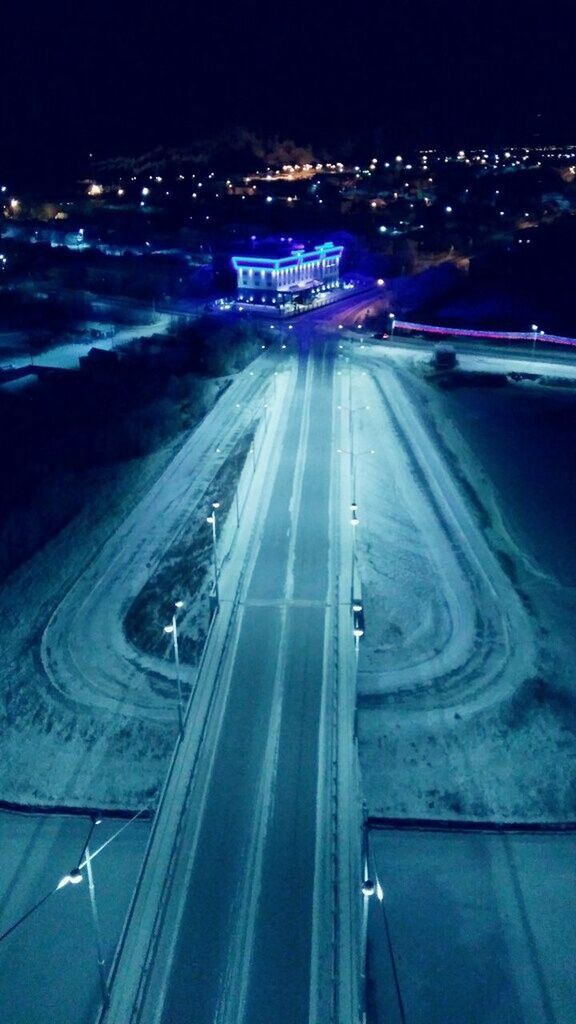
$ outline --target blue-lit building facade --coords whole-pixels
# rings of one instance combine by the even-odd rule
[[[314,299],[319,294],[338,288],[343,247],[335,245],[331,242],[326,242],[312,249],[294,248],[287,256],[269,257],[257,255],[232,256],[232,264],[237,275],[237,301],[247,303],[279,306],[304,304]]]

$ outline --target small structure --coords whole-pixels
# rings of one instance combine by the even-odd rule
[[[434,347],[433,360],[434,367],[439,370],[450,370],[455,368],[457,364],[456,352],[452,345],[445,344],[439,344]]]
[[[304,304],[319,294],[339,287],[340,260],[343,252],[343,246],[338,246],[329,241],[307,251],[304,247],[292,248],[288,255],[245,255],[232,257],[232,264],[237,275],[237,299],[241,302],[271,305],[278,307],[290,304]]]

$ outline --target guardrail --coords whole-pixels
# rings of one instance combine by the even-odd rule
[[[572,832],[576,831],[576,821],[552,822],[500,822],[488,820],[407,818],[368,816],[365,820],[365,827],[369,830],[402,830],[425,831],[480,832],[507,833],[539,833]]]
[[[571,346],[576,346],[576,339],[542,332],[526,331],[522,332],[516,331],[507,332],[457,328],[431,325],[395,320],[394,325],[394,333],[399,330],[413,331],[421,333],[449,337],[465,337],[509,341],[522,341],[531,343],[540,342]]]

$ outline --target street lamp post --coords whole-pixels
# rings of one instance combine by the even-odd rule
[[[346,454],[350,456],[351,464],[352,488],[352,495],[353,507],[357,507],[355,505],[357,493],[356,486],[356,474],[357,460],[366,455],[371,455],[375,454],[375,449],[369,449],[358,453],[354,453],[353,449],[349,450],[338,448],[337,451],[340,454]]]
[[[80,862],[74,869],[60,879],[56,886],[42,897],[32,906],[16,921],[0,935],[0,943],[16,930],[53,896],[68,885],[77,885],[83,881],[83,868],[86,867],[88,876],[91,913],[96,937],[100,982],[104,1007],[108,1007],[110,992],[105,967],[104,948],[96,901],[96,897],[91,862],[133,822],[143,814],[141,809],[110,837],[103,842],[94,852],[90,852],[89,845],[95,827],[101,823],[101,819],[93,816],[91,820],[91,825]]]
[[[545,333],[545,330],[539,329],[538,325],[533,324],[531,325],[532,341],[532,352],[534,355],[536,343],[538,336],[542,337]]]
[[[395,320],[396,320],[394,313],[390,312],[389,315],[389,335],[390,339],[393,339],[394,335]]]
[[[358,506],[354,500],[350,506],[351,514],[350,523],[352,527],[352,547],[351,570],[351,596],[352,602],[354,605],[355,576],[356,570],[356,531],[360,521],[357,515]]]
[[[91,826],[85,843],[82,857],[79,865],[68,874],[61,879],[57,887],[59,889],[69,884],[79,884],[83,878],[82,869],[85,865],[88,880],[89,896],[92,920],[94,928],[100,984],[104,1008],[108,1006],[110,995],[105,967],[105,961],[101,929],[97,905],[92,867],[92,857],[89,847],[94,829],[101,821],[97,818],[92,818]]]
[[[180,673],[180,666],[178,640],[177,621],[177,611],[184,607],[184,602],[180,600],[175,602],[175,610],[170,624],[164,627],[164,632],[172,635],[176,671],[176,675],[178,698],[178,708],[179,730],[182,739],[184,732],[183,707]]]
[[[100,982],[102,994],[103,1003],[106,1008],[109,1002],[109,991],[106,973],[101,929],[96,900],[94,881],[92,867],[92,860],[89,848],[89,842],[86,843],[84,861],[85,859],[88,882],[90,904],[95,934]]]
[[[369,411],[370,407],[368,404],[355,407],[341,404],[336,407],[341,411],[344,410],[348,412],[349,416],[349,434],[352,441],[353,438],[353,417],[360,412],[365,411]]]
[[[207,522],[211,525],[212,529],[213,557],[214,587],[216,602],[216,607],[219,607],[220,600],[219,597],[219,576],[217,556],[217,543],[216,520],[216,511],[220,506],[220,502],[212,502],[212,512],[207,518]]]
[[[372,897],[376,897],[377,902],[375,906],[379,906],[382,914],[397,1004],[398,1014],[401,1024],[407,1024],[406,1014],[400,981],[396,956],[393,945],[384,892],[378,876],[377,868],[373,864],[374,872],[372,877],[370,873],[369,827],[366,821],[363,826],[362,849],[362,878],[361,893],[363,898],[362,921],[361,957],[362,967],[362,981],[364,990],[367,970],[369,907]]]

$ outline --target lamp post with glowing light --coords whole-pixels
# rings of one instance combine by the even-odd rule
[[[390,312],[388,315],[389,319],[389,338],[393,340],[394,334],[394,330],[396,318],[394,313]]]
[[[358,506],[355,501],[351,505],[351,518],[352,534],[352,554],[351,577],[351,592],[352,602],[354,606],[355,600],[354,595],[356,575],[356,533],[360,520],[357,515],[358,511]]]
[[[217,556],[217,542],[216,519],[216,511],[220,506],[220,502],[212,502],[212,513],[207,517],[207,523],[211,525],[212,529],[213,562],[214,582],[214,589],[216,601],[216,606],[218,609],[220,603],[219,596],[219,574]]]
[[[341,404],[337,406],[339,411],[347,411],[349,415],[349,433],[351,440],[353,437],[353,417],[360,412],[365,411],[369,411],[370,407],[368,404],[360,406],[354,407],[347,405]]]
[[[95,816],[91,818],[90,828],[80,861],[69,873],[61,877],[56,886],[33,904],[13,924],[0,934],[0,943],[14,932],[49,900],[68,885],[77,885],[83,881],[83,871],[85,867],[88,878],[91,912],[96,940],[101,991],[104,1008],[108,1007],[110,992],[105,967],[104,949],[96,899],[92,866],[92,861],[129,826],[144,813],[141,809],[131,818],[122,825],[116,832],[97,847],[95,851],[91,852],[89,845],[95,827],[101,824],[101,819]]]
[[[98,966],[103,1005],[108,1006],[110,996],[106,972],[101,929],[97,905],[92,867],[92,857],[89,846],[94,828],[100,823],[100,819],[93,818],[80,863],[70,874],[63,877],[56,888],[60,889],[69,884],[78,884],[83,880],[82,867],[86,866],[86,872],[88,881],[89,897],[96,944]]]
[[[184,607],[184,602],[178,599],[174,606],[175,610],[173,614],[171,624],[164,626],[164,632],[172,636],[174,656],[176,669],[176,674],[178,701],[178,710],[179,730],[181,738],[184,736],[183,704],[181,686],[177,622],[177,611]]]
[[[392,974],[394,988],[397,1002],[398,1018],[401,1024],[407,1024],[406,1012],[400,982],[400,978],[386,906],[385,894],[380,881],[376,865],[372,863],[373,871],[371,875],[370,870],[369,827],[365,820],[363,828],[362,857],[362,882],[361,886],[362,902],[362,936],[361,940],[362,982],[362,991],[365,991],[365,986],[367,970],[368,928],[369,909],[372,897],[376,897],[377,902],[374,906],[374,912],[378,906],[382,915]],[[364,1012],[364,1021],[366,1017]]]
[[[543,336],[545,332],[539,329],[538,325],[534,324],[531,324],[532,344],[532,353],[535,353],[536,342],[538,337],[538,335]]]

